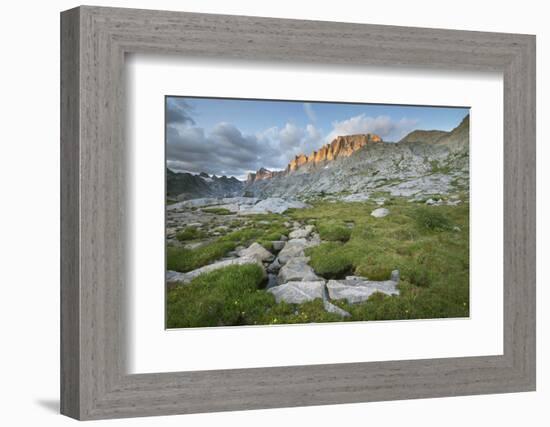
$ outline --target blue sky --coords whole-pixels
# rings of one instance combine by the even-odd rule
[[[205,172],[211,174],[243,177],[249,172],[264,167],[271,169],[283,169],[291,158],[300,153],[309,154],[337,136],[358,133],[375,133],[388,142],[396,142],[414,129],[424,129],[453,130],[469,112],[467,108],[411,106],[393,105],[250,100],[178,97],[166,97],[167,155],[168,167],[174,170],[196,173]]]

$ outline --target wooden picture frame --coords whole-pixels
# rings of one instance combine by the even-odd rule
[[[531,35],[493,33],[188,13],[81,6],[61,13],[61,413],[80,420],[268,408],[525,391],[535,390],[535,37]],[[504,86],[504,320],[503,355],[416,360],[127,375],[126,371],[125,278],[125,201],[124,58],[127,53],[154,53],[208,57],[336,64],[345,66],[376,65],[461,70],[483,70],[503,72]]]

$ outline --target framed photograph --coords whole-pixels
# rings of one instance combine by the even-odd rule
[[[61,14],[61,200],[61,412],[77,420],[299,406],[535,390],[535,36],[82,6]]]

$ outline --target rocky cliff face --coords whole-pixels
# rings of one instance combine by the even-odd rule
[[[309,156],[304,154],[297,155],[287,166],[283,171],[271,171],[262,167],[257,172],[248,174],[246,183],[249,184],[263,180],[285,175],[296,171],[304,167],[313,166],[335,160],[339,158],[348,157],[368,144],[377,143],[381,143],[382,139],[378,135],[372,134],[358,134],[354,135],[339,136],[330,143],[323,145],[319,150],[312,152]]]
[[[246,183],[248,184],[252,183],[256,181],[273,178],[273,177],[278,176],[284,173],[286,171],[271,171],[267,169],[262,167],[257,172],[248,174],[247,177]]]
[[[331,161],[341,157],[348,157],[369,143],[378,143],[383,141],[378,135],[370,134],[359,134],[355,135],[338,136],[330,143],[323,146],[317,151],[315,151],[308,156],[302,154],[294,158],[288,165],[286,171],[291,172],[296,170],[306,164],[317,164],[322,162]]]

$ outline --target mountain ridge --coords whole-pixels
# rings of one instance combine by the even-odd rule
[[[244,186],[243,182],[234,177],[223,176],[219,177],[215,175],[211,176],[204,172],[197,174],[193,174],[186,172],[175,172],[168,168],[166,170],[166,191],[168,197],[182,200],[196,197],[215,196],[226,197],[238,195],[242,192]]]
[[[257,197],[306,197],[331,194],[354,194],[378,192],[388,192],[394,195],[445,194],[453,187],[467,187],[469,172],[469,115],[466,115],[459,125],[449,131],[415,129],[397,142],[385,142],[376,134],[360,134],[339,136],[307,156],[303,154],[294,157],[283,170],[272,171],[263,167],[248,175],[245,182],[234,178],[210,176],[203,172],[196,175],[184,172],[174,172],[167,168],[167,197],[180,200],[204,197],[229,197],[247,194]]]
[[[305,166],[328,162],[335,160],[342,157],[348,157],[368,144],[377,143],[383,143],[382,137],[372,133],[356,134],[336,136],[330,143],[325,144],[317,150],[314,150],[309,156],[302,153],[294,157],[287,165],[285,169],[277,171],[272,171],[263,167],[254,173],[249,173],[246,182],[248,184],[265,179],[269,179],[278,176],[289,174]]]
[[[371,133],[362,134],[343,135],[335,137],[331,142],[324,145],[318,150],[313,151],[309,156],[302,154],[297,155],[288,163],[286,169],[275,171],[262,167],[255,172],[249,173],[245,182],[249,185],[255,182],[282,176],[287,175],[309,165],[313,165],[324,164],[342,157],[348,157],[354,154],[368,144],[377,143],[384,143],[383,139],[378,135]],[[399,144],[412,144],[416,143],[449,145],[450,146],[461,144],[451,137],[465,128],[469,128],[469,114],[463,118],[460,124],[450,131],[417,129],[412,131],[396,143]],[[461,141],[465,138],[461,135]]]
[[[346,157],[338,157],[332,161],[319,164],[306,164],[291,173],[273,175],[270,179],[263,179],[246,183],[245,190],[256,197],[291,197],[306,198],[317,195],[358,194],[363,197],[374,192],[386,192],[394,196],[417,197],[428,194],[446,194],[453,189],[464,188],[468,185],[469,169],[469,114],[452,131],[439,131],[436,138],[418,139],[423,134],[414,130],[411,138],[406,137],[396,144],[387,142],[365,145]]]

